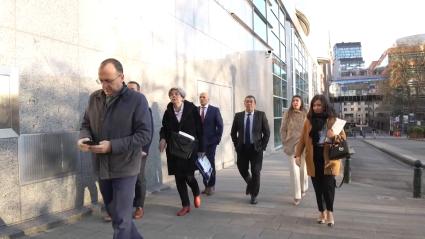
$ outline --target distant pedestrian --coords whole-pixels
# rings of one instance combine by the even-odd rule
[[[135,196],[133,202],[133,207],[135,207],[135,210],[133,214],[133,219],[139,219],[143,218],[144,214],[144,205],[146,194],[146,177],[145,168],[150,146],[152,141],[148,144],[142,147],[142,159],[141,166],[139,175],[138,175],[135,187]],[[131,81],[127,83],[128,88],[137,92],[142,93],[142,91],[139,83],[135,81]],[[154,129],[152,113],[151,109],[149,107],[149,111],[151,120],[151,137],[153,138]]]
[[[280,130],[281,138],[284,149],[284,151],[288,156],[289,161],[290,181],[291,192],[293,197],[293,203],[296,207],[298,205],[308,189],[308,178],[305,160],[305,156],[304,152],[301,156],[301,166],[296,165],[294,156],[295,152],[295,148],[299,141],[301,136],[302,130],[304,123],[307,114],[304,108],[304,104],[300,95],[296,95],[292,97],[291,105],[288,111],[284,112]]]
[[[194,204],[195,208],[199,208],[201,204],[200,190],[196,179],[193,172],[196,170],[195,160],[197,159],[197,153],[202,154],[204,153],[203,145],[203,136],[201,118],[197,107],[191,102],[185,100],[185,92],[180,88],[171,88],[168,93],[171,102],[168,104],[163,116],[162,127],[160,133],[160,144],[159,146],[160,152],[166,151],[168,170],[168,175],[174,175],[177,188],[181,200],[182,208],[177,212],[177,216],[183,216],[190,212],[190,202],[187,188],[187,184],[191,188],[194,199]],[[171,141],[172,132],[178,133],[180,131],[189,134],[199,142],[196,148],[195,146],[189,159],[184,158],[180,158],[171,154],[170,147],[167,147]]]
[[[333,207],[335,194],[335,184],[336,186],[335,176],[339,175],[341,163],[340,160],[329,160],[329,145],[325,139],[327,139],[334,143],[347,138],[343,129],[339,135],[335,135],[331,129],[336,119],[335,113],[326,96],[322,95],[315,95],[310,104],[310,109],[307,115],[307,119],[304,124],[302,135],[296,149],[295,155],[297,164],[301,165],[301,155],[305,149],[307,172],[311,177],[316,196],[317,205],[320,213],[317,222],[321,224],[327,223],[329,227],[334,225]]]
[[[208,196],[212,195],[215,191],[216,176],[215,161],[215,157],[217,145],[220,143],[223,132],[223,120],[219,108],[209,104],[209,97],[208,93],[204,92],[200,94],[199,98],[201,106],[197,108],[199,108],[199,115],[200,113],[203,129],[203,140],[205,152],[208,159],[211,165],[213,170],[210,178],[207,184],[204,181],[205,189],[201,192]]]
[[[139,239],[143,238],[139,233],[132,219],[132,204],[134,196],[134,186],[140,170],[142,147],[148,144],[151,140],[151,119],[149,115],[148,103],[144,95],[128,89],[124,82],[123,67],[118,60],[110,58],[103,61],[100,66],[98,72],[99,81],[102,86],[101,90],[96,91],[90,95],[89,102],[83,118],[78,145],[81,151],[93,153],[94,167],[99,179],[99,188],[108,213],[112,218],[112,224],[114,231],[113,239]]]
[[[263,151],[266,150],[270,135],[269,127],[265,112],[256,110],[256,101],[254,96],[249,95],[245,97],[244,104],[245,110],[235,114],[231,130],[231,136],[237,155],[237,167],[242,177],[247,184],[246,189],[246,194],[251,196],[250,204],[258,204],[257,197],[259,193],[260,185],[260,177],[263,159]],[[249,167],[251,167],[251,175],[249,172]]]

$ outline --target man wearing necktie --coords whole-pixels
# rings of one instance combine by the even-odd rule
[[[260,173],[262,168],[263,152],[266,148],[270,137],[270,131],[265,112],[255,110],[256,106],[255,96],[249,95],[244,99],[245,111],[236,113],[233,122],[231,130],[231,137],[237,153],[237,164],[239,172],[247,184],[246,189],[246,194],[251,196],[250,204],[257,204],[257,198],[260,186]],[[251,175],[249,172],[249,165],[250,167]]]
[[[208,93],[204,92],[200,94],[199,99],[201,105],[199,108],[203,129],[203,140],[205,152],[206,156],[210,162],[213,169],[210,179],[207,184],[204,181],[205,189],[201,192],[208,196],[212,195],[215,190],[216,175],[215,164],[215,160],[216,146],[220,143],[223,131],[223,121],[218,107],[213,106],[209,104],[209,98]]]

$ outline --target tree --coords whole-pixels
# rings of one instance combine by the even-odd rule
[[[422,89],[425,85],[425,44],[420,45],[406,46],[404,45],[391,48],[388,52],[389,60],[388,69],[386,70],[388,78],[387,85],[383,85],[384,101],[393,106],[393,115],[396,115],[408,113],[415,113],[416,116],[418,105],[418,101],[417,99],[418,95],[425,93]]]

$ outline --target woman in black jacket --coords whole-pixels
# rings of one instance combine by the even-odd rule
[[[191,102],[184,100],[185,96],[185,92],[180,88],[171,88],[168,93],[171,101],[168,105],[163,117],[162,123],[162,127],[160,131],[160,152],[166,151],[168,170],[169,175],[174,175],[175,177],[176,184],[182,203],[182,209],[177,212],[177,216],[183,216],[190,212],[190,202],[188,194],[187,185],[191,188],[194,198],[194,207],[199,208],[201,203],[200,192],[198,184],[194,175],[196,168],[195,162],[198,152],[203,152],[204,150],[198,147],[202,147],[202,130],[201,119],[197,107]],[[192,153],[191,157],[188,159],[179,158],[170,154],[170,150],[167,146],[170,142],[172,132],[177,132],[182,131],[194,137],[198,142]]]

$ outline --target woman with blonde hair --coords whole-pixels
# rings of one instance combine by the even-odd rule
[[[339,176],[341,163],[340,160],[329,160],[329,153],[330,145],[346,139],[344,130],[337,134],[333,132],[332,127],[336,120],[335,112],[325,95],[315,95],[312,100],[310,105],[310,109],[307,115],[307,119],[304,124],[301,137],[296,149],[295,155],[297,164],[300,164],[302,152],[305,150],[305,158],[307,169],[307,173],[311,177],[316,196],[317,205],[320,213],[317,222],[321,224],[327,223],[329,227],[334,225],[333,207],[335,194],[335,187],[336,185],[335,176]]]
[[[296,207],[301,201],[301,200],[308,188],[308,178],[305,163],[304,157],[302,157],[300,166],[296,165],[294,156],[295,152],[295,148],[299,141],[306,116],[306,112],[304,108],[304,104],[300,95],[295,95],[292,97],[290,109],[284,113],[280,129],[282,143],[284,147],[284,151],[288,156],[289,162],[290,180],[291,192],[294,199],[293,203]]]

